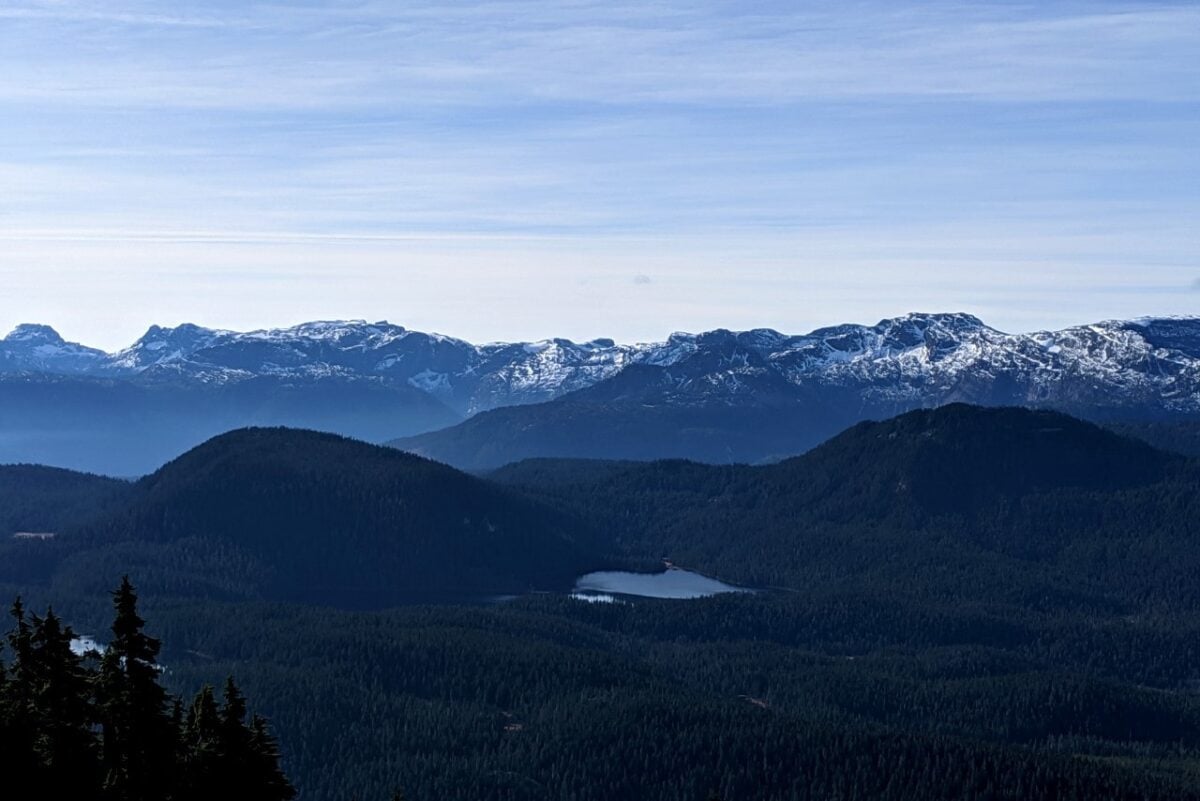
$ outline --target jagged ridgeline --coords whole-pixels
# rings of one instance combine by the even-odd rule
[[[132,585],[125,579],[113,596],[115,611],[109,644],[102,651],[81,649],[73,631],[50,610],[43,616],[27,614],[19,599],[12,607],[6,652],[0,660],[0,779],[12,798],[105,799],[124,801],[203,801],[218,798],[287,801],[297,795],[280,768],[278,747],[263,718],[248,714],[247,702],[232,678],[226,680],[220,705],[207,685],[187,704],[170,696],[160,683],[159,641],[146,633]]]
[[[662,342],[628,345],[602,339],[578,344],[565,339],[479,345],[384,323],[331,322],[245,333],[211,330],[192,325],[151,329],[132,346],[110,354],[66,341],[44,325],[21,326],[0,343],[0,462],[37,462],[121,476],[143,475],[219,432],[251,425],[284,425],[325,430],[377,442],[397,439],[400,446],[467,469],[490,469],[525,457],[684,458],[714,462],[758,462],[798,454],[860,420],[885,418],[911,409],[956,402],[1055,408],[1084,418],[1138,424],[1195,419],[1200,410],[1200,319],[1122,320],[1031,334],[1005,334],[966,314],[914,314],[869,325],[840,325],[794,336],[764,329],[672,335]]]
[[[1194,426],[1200,411],[1200,321],[1194,319],[1111,322],[1059,331],[1012,335],[994,330],[970,315],[913,315],[871,326],[843,325],[793,337],[770,331],[716,331],[692,337],[680,335],[631,357],[622,369],[597,382],[544,403],[486,410],[453,427],[394,440],[393,445],[468,469],[486,470],[531,457],[643,459],[681,458],[712,463],[767,462],[802,453],[861,420],[884,419],[909,410],[953,403],[1057,409],[1088,420],[1125,425],[1155,442],[1170,438],[1160,432],[1165,425]]]

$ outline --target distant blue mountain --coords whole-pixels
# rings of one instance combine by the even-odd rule
[[[967,314],[913,314],[872,325],[842,325],[793,336],[766,329],[670,335],[664,342],[624,345],[605,339],[580,344],[565,339],[480,345],[380,322],[313,322],[290,328],[239,333],[187,325],[151,328],[134,344],[113,354],[66,341],[46,325],[22,325],[0,342],[0,462],[36,461],[109,473],[141,474],[220,431],[251,424],[304,426],[379,441],[402,436],[396,444],[466,467],[483,468],[526,456],[684,457],[714,461],[753,461],[798,453],[859,420],[954,402],[1056,408],[1088,419],[1134,421],[1186,420],[1200,415],[1200,318],[1154,318],[1106,322],[1048,332],[1008,335]]]

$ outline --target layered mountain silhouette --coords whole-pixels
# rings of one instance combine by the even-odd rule
[[[1194,420],[1200,413],[1200,318],[1158,318],[1110,322],[1031,334],[1005,334],[966,314],[913,314],[869,326],[843,325],[794,336],[768,330],[672,335],[663,342],[624,346],[605,339],[578,344],[565,339],[480,345],[384,323],[322,322],[242,334],[187,325],[151,329],[131,347],[110,354],[66,341],[44,325],[21,326],[0,343],[0,462],[31,461],[118,475],[140,475],[218,432],[249,425],[289,425],[323,430],[395,445],[476,471],[534,455],[640,459],[678,457],[715,462],[758,462],[797,454],[857,422],[954,402],[1058,409],[1082,418],[1133,425]]]

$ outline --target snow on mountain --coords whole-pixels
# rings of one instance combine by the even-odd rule
[[[155,325],[130,347],[113,354],[107,367],[111,371],[136,373],[154,366],[184,361],[193,354],[223,337],[236,336],[231,332],[217,331],[189,324],[185,324],[174,328],[166,328]]]
[[[65,341],[54,329],[45,325],[22,324],[18,326],[0,342],[0,372],[51,372],[67,374],[81,374],[98,368],[106,362],[109,356],[102,351]]]
[[[328,321],[243,333],[183,325],[172,328],[153,327],[129,348],[110,354],[65,341],[48,326],[22,325],[0,342],[0,372],[39,372],[69,375],[96,375],[138,381],[234,383],[262,376],[310,381],[373,380],[421,389],[462,414],[549,400],[602,383],[634,364],[667,370],[655,377],[659,399],[686,398],[688,403],[703,402],[706,393],[722,397],[815,393],[885,410],[955,401],[1089,408],[1154,408],[1168,414],[1200,413],[1200,318],[1142,318],[1025,334],[1002,333],[969,314],[912,314],[868,326],[847,324],[791,336],[768,329],[672,334],[665,342],[625,345],[602,339],[579,344],[565,339],[477,345],[442,335],[417,332],[384,322]],[[627,393],[638,376],[631,375],[620,390]]]

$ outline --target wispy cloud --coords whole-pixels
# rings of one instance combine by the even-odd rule
[[[1012,327],[1173,310],[1190,303],[1200,212],[1200,9],[1194,2],[837,2],[818,0],[741,5],[715,2],[334,2],[286,4],[64,0],[0,3],[0,322],[19,308],[104,332],[192,316],[217,325],[252,327],[310,316],[393,316],[480,339],[545,335],[658,337],[662,327],[769,325],[791,330],[921,307],[971,308]]]
[[[1056,4],[1042,9],[993,3],[903,5],[808,3],[776,7],[772,13],[739,11],[722,4],[648,4],[643,6],[583,2],[450,4],[389,6],[331,4],[315,8],[255,5],[187,8],[166,16],[135,4],[115,11],[68,3],[0,10],[10,20],[0,97],[24,101],[67,99],[74,103],[222,108],[358,108],[403,103],[493,106],[521,102],[776,104],[823,99],[922,97],[1033,101],[1127,99],[1191,102],[1200,99],[1200,64],[1185,55],[1200,49],[1200,9],[1191,4],[1146,6]],[[179,33],[154,40],[137,34],[137,28],[195,28],[181,44]],[[60,59],[62,25],[70,25],[70,54]],[[138,47],[113,49],[133,29]]]
[[[207,18],[196,16],[180,16],[150,13],[113,12],[61,3],[43,3],[36,6],[14,7],[0,7],[0,20],[17,20],[77,23],[103,23],[122,26],[219,28],[235,27],[238,23],[227,18]]]

